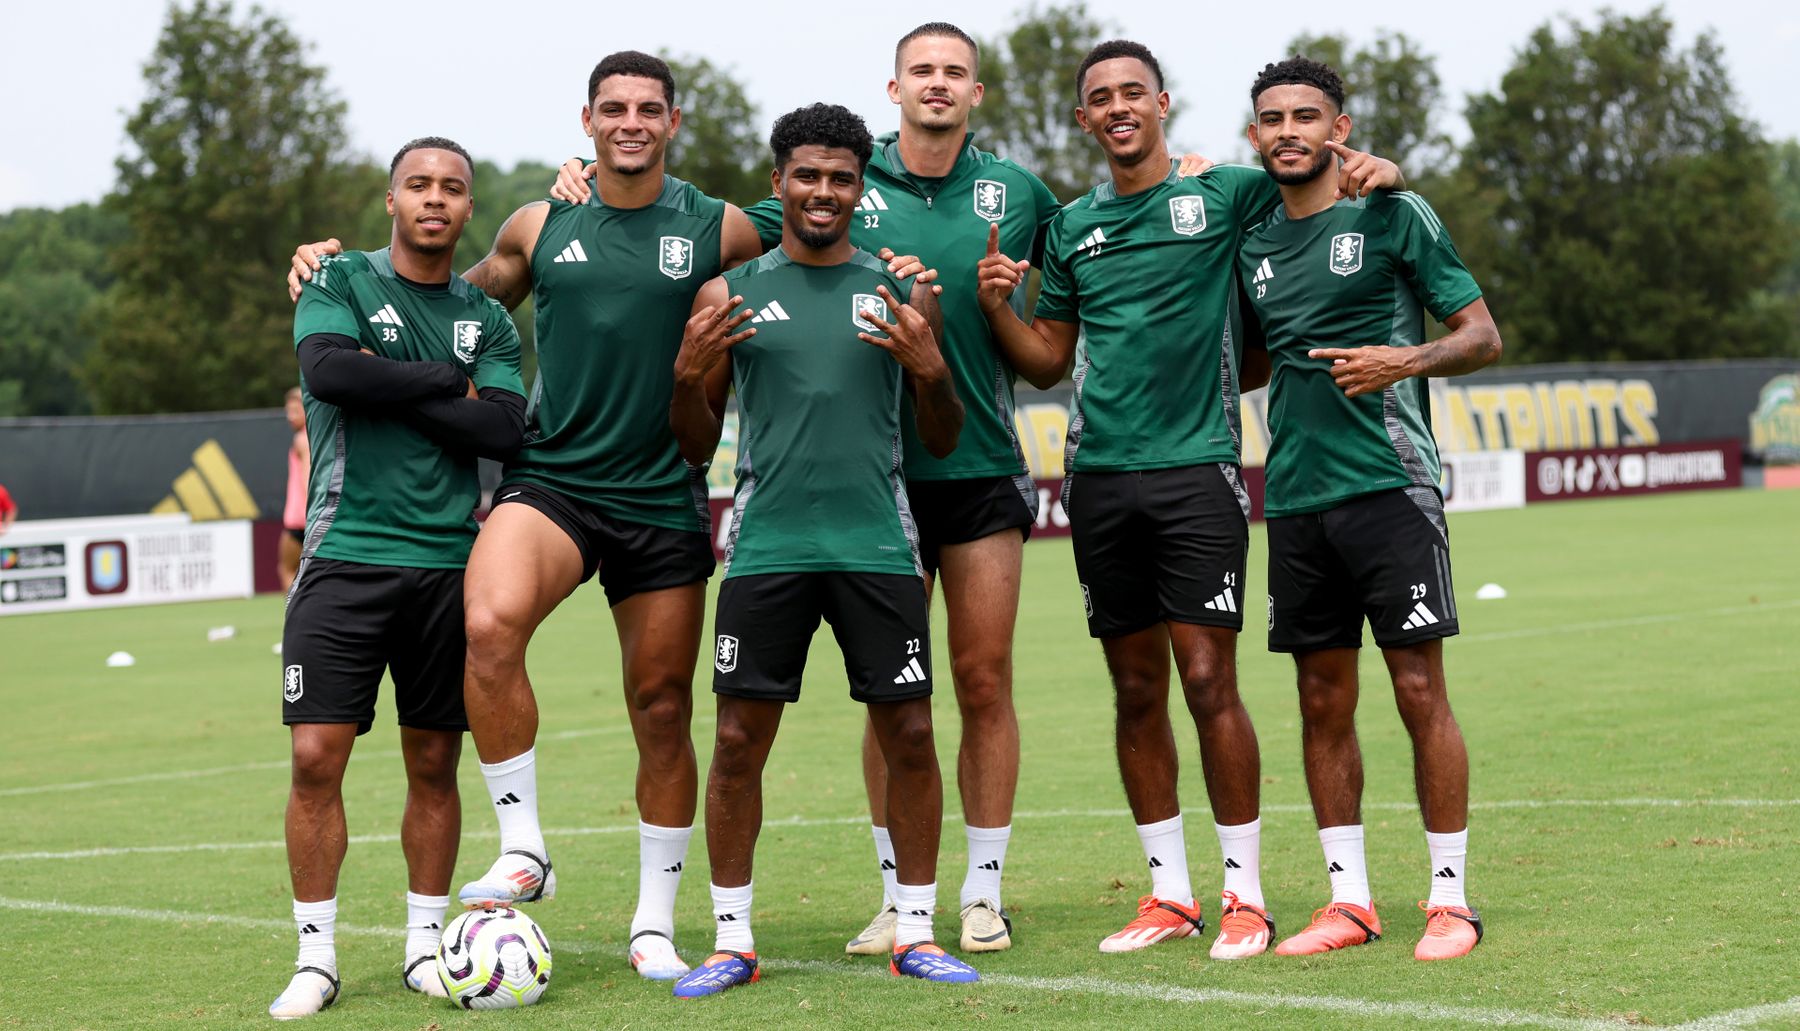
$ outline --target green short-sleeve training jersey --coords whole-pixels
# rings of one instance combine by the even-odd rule
[[[941,459],[930,454],[918,440],[908,398],[901,426],[905,442],[905,469],[908,480],[946,480],[1024,475],[1025,462],[1013,422],[1015,373],[999,351],[976,298],[977,266],[985,255],[990,225],[999,225],[1001,252],[1039,265],[1044,234],[1061,205],[1040,179],[1016,164],[976,148],[970,134],[948,176],[934,179],[908,173],[901,158],[897,133],[881,136],[865,175],[865,191],[851,220],[851,242],[872,254],[887,246],[897,254],[912,254],[937,271],[944,330],[940,346],[965,410],[965,422],[955,451]],[[783,219],[779,200],[771,197],[746,210],[769,249],[780,244]],[[1026,290],[1015,291],[1014,304],[1023,316]]]
[[[729,289],[757,313],[752,322],[757,334],[731,348],[732,373],[739,406],[739,441],[735,500],[725,562],[726,577],[783,572],[842,571],[919,575],[916,538],[901,471],[900,403],[903,392],[902,367],[883,349],[858,339],[858,332],[877,332],[859,314],[872,308],[891,322],[891,314],[875,288],[884,284],[895,298],[906,294],[880,260],[859,249],[845,264],[821,267],[796,264],[778,248],[725,274]]]
[[[305,554],[353,562],[423,568],[459,568],[466,564],[477,527],[472,514],[480,499],[475,460],[454,456],[393,413],[342,408],[317,400],[302,382],[311,464]],[[350,337],[380,357],[403,361],[452,362],[480,388],[494,387],[521,394],[519,337],[505,308],[459,277],[437,287],[413,283],[396,274],[388,251],[352,252],[326,258],[298,302],[294,323],[294,344],[318,333]]]
[[[1196,177],[1178,178],[1173,161],[1168,177],[1148,190],[1120,197],[1108,181],[1067,206],[1050,225],[1036,316],[1079,325],[1082,337],[1077,356],[1064,466],[1071,471],[1127,471],[1240,461],[1239,366],[1243,344],[1234,256],[1243,230],[1279,202],[1278,189],[1260,169],[1222,165]]]
[[[1431,428],[1428,387],[1423,377],[1404,380],[1379,393],[1349,399],[1332,378],[1329,360],[1308,358],[1308,349],[1321,347],[1416,346],[1425,341],[1423,310],[1441,321],[1482,296],[1433,209],[1416,193],[1383,191],[1358,200],[1345,200],[1306,218],[1292,219],[1280,208],[1247,235],[1240,254],[1239,273],[1265,335],[1273,368],[1268,413],[1271,438],[1266,467],[1265,514],[1278,517],[1322,510],[1359,495],[1395,488],[1438,488],[1439,459]]]
[[[531,259],[539,373],[530,398],[527,444],[506,471],[507,479],[540,484],[621,520],[682,530],[703,530],[707,523],[704,476],[684,463],[668,424],[674,363],[695,293],[720,272],[723,202],[667,175],[660,196],[648,206],[625,210],[603,204],[597,191],[581,206],[552,200]]]

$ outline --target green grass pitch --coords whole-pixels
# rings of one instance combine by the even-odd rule
[[[1462,635],[1446,647],[1453,700],[1473,754],[1470,895],[1488,921],[1488,940],[1467,960],[1426,965],[1413,961],[1429,867],[1411,790],[1409,750],[1374,649],[1365,652],[1362,719],[1370,874],[1388,935],[1378,944],[1320,958],[1210,962],[1199,939],[1104,957],[1095,944],[1123,924],[1149,883],[1113,765],[1109,694],[1098,647],[1085,636],[1067,541],[1028,546],[1016,664],[1024,759],[1005,891],[1018,928],[1013,951],[974,959],[988,980],[965,988],[901,982],[841,950],[879,899],[856,758],[860,721],[827,633],[815,642],[804,699],[787,718],[769,766],[754,915],[765,980],[711,1001],[679,1003],[629,970],[622,955],[636,888],[634,757],[619,698],[616,645],[598,588],[587,585],[541,630],[530,657],[545,727],[539,746],[542,807],[562,895],[534,909],[557,952],[552,988],[533,1011],[471,1014],[404,991],[399,980],[404,871],[396,836],[404,786],[389,709],[359,747],[345,786],[353,844],[340,884],[341,1002],[308,1026],[379,1029],[666,1027],[1123,1027],[1205,1023],[1261,1027],[1800,1027],[1800,492],[1731,492],[1564,504],[1452,518]],[[239,1028],[259,1026],[289,972],[294,948],[281,834],[287,736],[278,721],[280,598],[0,619],[0,697],[8,717],[0,757],[0,1028]],[[1291,665],[1263,649],[1262,605],[1251,605],[1239,674],[1263,747],[1264,887],[1284,935],[1300,928],[1328,893],[1301,772]],[[1209,922],[1216,920],[1217,858],[1190,721],[1179,711],[1190,862]],[[711,945],[704,840],[697,833],[679,903],[677,943],[694,960]],[[463,770],[465,833],[458,884],[492,859],[495,827],[468,747]],[[964,847],[954,787],[948,784],[938,936],[953,943]],[[956,721],[946,682],[937,703],[943,769],[953,776]],[[694,729],[704,771],[713,724],[703,676]],[[1254,530],[1249,595],[1262,594],[1261,527]],[[1474,600],[1484,582],[1503,584],[1507,600]],[[106,669],[112,651],[133,652],[134,668]],[[237,636],[209,644],[207,628],[228,623]]]

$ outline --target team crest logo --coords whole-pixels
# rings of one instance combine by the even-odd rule
[[[1364,236],[1359,233],[1346,233],[1333,236],[1330,248],[1330,269],[1335,275],[1348,276],[1360,270],[1363,265]]]
[[[302,665],[295,664],[285,667],[283,697],[286,702],[291,703],[298,701],[303,696],[303,680]]]
[[[1186,236],[1196,235],[1206,228],[1206,214],[1203,199],[1198,196],[1184,196],[1171,199],[1169,203],[1173,230],[1178,234]]]
[[[860,330],[871,334],[880,332],[875,325],[867,320],[864,316],[871,314],[885,322],[891,322],[885,301],[877,294],[858,294],[853,295],[852,317],[854,325]]]
[[[716,670],[721,673],[731,673],[736,669],[739,647],[738,639],[732,635],[718,634],[716,643],[715,664]]]
[[[659,272],[672,279],[679,280],[688,277],[693,270],[693,243],[690,239],[674,236],[663,236],[660,241],[659,258]]]
[[[1006,202],[1006,184],[997,181],[982,179],[975,183],[973,191],[973,205],[975,213],[980,217],[990,222],[999,222],[1004,217]]]
[[[1093,609],[1089,587],[1085,584],[1080,584],[1082,594],[1085,618],[1092,619],[1093,615]]]
[[[482,332],[482,327],[480,321],[456,321],[453,325],[453,348],[456,358],[466,364],[474,362]]]

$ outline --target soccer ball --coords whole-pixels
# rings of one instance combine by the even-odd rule
[[[436,970],[451,999],[465,1009],[498,1009],[530,1005],[538,1000],[549,983],[553,959],[547,939],[534,921],[514,908],[470,909],[451,921],[445,930],[436,957]]]

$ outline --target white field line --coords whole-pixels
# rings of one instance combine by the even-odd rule
[[[1582,808],[1800,808],[1800,799],[1683,799],[1627,798],[1623,799],[1523,799],[1470,803],[1471,810]],[[282,840],[101,847],[73,850],[0,853],[0,862],[80,859],[147,854],[169,854],[284,849]],[[1090,819],[1129,818],[1130,810],[1122,809],[1072,809],[1014,812],[1013,820]],[[818,818],[788,817],[763,820],[763,828],[846,826],[866,825],[866,815]],[[637,824],[548,828],[544,832],[549,839],[633,833]],[[400,841],[398,834],[386,833],[349,836],[349,844],[380,844]],[[1410,812],[1417,808],[1414,802],[1365,803],[1364,810]],[[1264,805],[1261,813],[1306,814],[1312,811],[1307,805]],[[488,840],[497,838],[496,830],[465,831],[465,839]],[[960,814],[945,813],[946,823],[960,823]],[[1184,814],[1210,817],[1210,810],[1189,810]]]
[[[1605,620],[1484,633],[1462,634],[1452,640],[1467,642],[1485,642],[1623,628],[1627,627],[1679,622],[1708,618],[1719,618],[1787,610],[1800,607],[1800,598],[1781,601],[1634,617],[1627,617]]]
[[[1800,996],[1783,1001],[1755,1006],[1713,1015],[1676,1026],[1670,1031],[1730,1031],[1734,1029],[1758,1027],[1779,1019],[1800,1016]]]
[[[216,767],[161,772],[33,786],[0,789],[0,797],[9,797],[199,778],[246,772],[289,769],[289,759],[281,759]],[[626,732],[630,729],[625,723],[600,727],[576,729],[539,734],[538,741],[559,741]],[[401,754],[397,749],[353,751],[352,761],[398,758]],[[701,717],[695,717],[694,723],[702,723]]]

